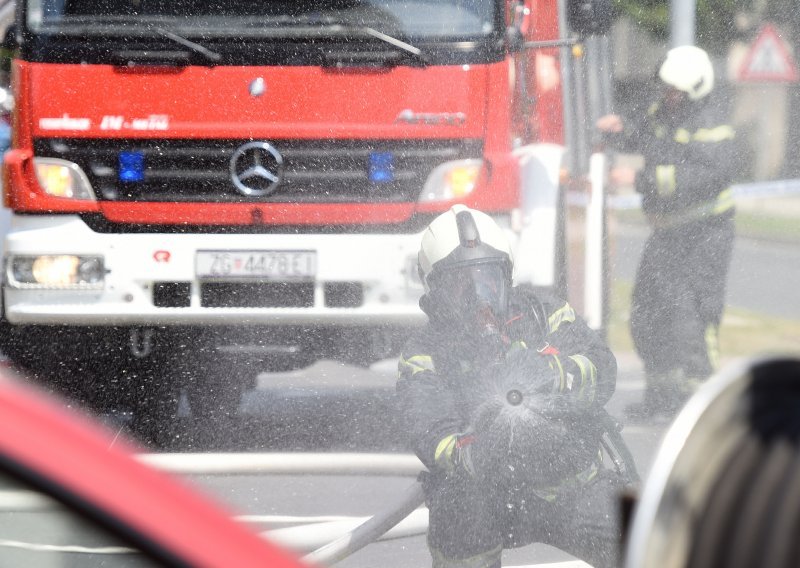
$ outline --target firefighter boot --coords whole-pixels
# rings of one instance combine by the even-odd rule
[[[646,373],[646,386],[642,401],[627,406],[625,410],[626,417],[635,421],[649,421],[664,417],[671,418],[677,409],[682,405],[677,387],[679,383],[675,370],[664,373]]]
[[[706,379],[689,376],[681,373],[675,376],[675,384],[673,388],[674,395],[671,402],[674,408],[673,414],[680,410],[698,389]]]
[[[664,416],[671,419],[680,411],[692,395],[696,392],[703,380],[695,377],[687,376],[685,372],[681,369],[674,369],[665,375],[664,380],[664,394],[661,408],[659,413]]]
[[[502,547],[500,546],[486,552],[476,554],[468,558],[451,558],[439,550],[431,546],[429,549],[432,557],[432,568],[501,568],[501,563]]]

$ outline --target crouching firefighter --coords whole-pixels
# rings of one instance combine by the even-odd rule
[[[597,567],[616,566],[621,535],[616,503],[624,482],[620,474],[603,466],[600,449],[604,422],[597,417],[615,389],[616,361],[610,350],[565,301],[512,285],[512,252],[503,230],[487,214],[458,205],[435,219],[424,233],[418,260],[425,293],[419,303],[430,321],[406,345],[400,359],[397,386],[401,423],[413,450],[427,467],[422,479],[429,511],[428,543],[433,567],[500,567],[502,550],[538,542],[555,546]]]

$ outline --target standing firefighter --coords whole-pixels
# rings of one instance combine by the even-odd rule
[[[618,473],[605,469],[600,458],[601,414],[615,387],[617,361],[602,340],[580,319],[568,303],[512,285],[513,258],[504,232],[487,214],[458,205],[435,219],[423,234],[418,269],[426,291],[419,303],[429,318],[428,325],[407,343],[400,360],[397,389],[402,425],[412,447],[428,469],[423,480],[430,517],[428,541],[434,567],[499,567],[503,549],[541,542],[556,546],[600,567],[616,564],[620,530],[614,501],[623,483]]]
[[[619,116],[611,115],[599,119],[598,126],[619,149],[644,156],[644,168],[637,173],[623,167],[612,171],[612,181],[633,183],[642,195],[642,207],[652,229],[643,251],[634,285],[630,325],[635,347],[644,364],[647,384],[643,403],[628,408],[632,417],[643,417],[661,413],[671,416],[683,403],[699,383],[715,370],[718,357],[718,332],[724,308],[725,287],[734,237],[734,203],[730,186],[736,175],[735,131],[723,117],[723,110],[710,95],[714,86],[714,70],[706,52],[694,46],[681,46],[670,50],[657,72],[663,95],[634,128],[624,127]]]

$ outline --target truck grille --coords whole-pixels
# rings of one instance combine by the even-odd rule
[[[211,202],[379,203],[416,201],[428,175],[438,165],[445,161],[482,157],[481,140],[265,140],[279,151],[284,161],[283,179],[274,191],[264,196],[243,195],[235,186],[230,173],[230,162],[234,152],[250,140],[173,140],[37,139],[34,146],[36,155],[63,159],[79,164],[89,178],[99,200],[126,202]],[[121,152],[133,153],[144,157],[140,181],[120,181],[120,156]],[[390,167],[390,177],[369,175],[375,156],[380,157],[383,169]]]

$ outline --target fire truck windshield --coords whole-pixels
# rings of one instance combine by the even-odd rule
[[[136,3],[125,0],[28,0],[26,4],[26,25],[31,34],[66,36],[124,36],[141,38],[163,36],[159,30],[167,29],[184,38],[219,38],[232,37],[259,38],[294,37],[341,37],[357,30],[374,29],[393,37],[408,40],[435,40],[448,38],[479,39],[498,32],[501,15],[498,1],[489,0],[325,0],[246,2],[235,0],[142,0]]]

